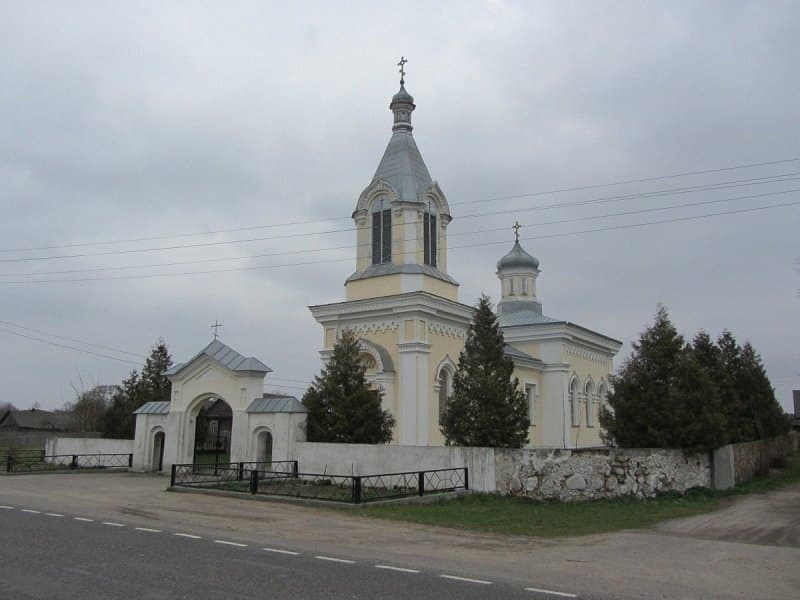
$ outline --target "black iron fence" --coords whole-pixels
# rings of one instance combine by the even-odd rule
[[[7,455],[5,462],[5,469],[7,473],[27,473],[72,470],[107,469],[127,469],[132,467],[133,457],[132,453],[95,453],[91,454],[80,454],[46,455],[42,454],[28,455]]]
[[[253,472],[267,472],[279,474],[286,476],[296,476],[298,468],[298,461],[290,461],[258,462],[253,461],[221,464],[173,464],[171,474],[171,486],[200,487],[227,489],[238,491],[249,491]]]
[[[449,492],[469,489],[468,468],[439,469],[367,475],[345,475],[299,472],[297,461],[282,461],[273,463],[232,463],[226,467],[186,464],[172,466],[171,486],[219,489],[260,494],[359,504],[373,501]]]

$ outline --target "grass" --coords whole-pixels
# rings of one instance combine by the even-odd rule
[[[800,452],[789,458],[786,468],[726,491],[691,490],[684,495],[666,494],[650,499],[640,500],[629,498],[570,503],[550,502],[536,502],[517,497],[481,494],[472,494],[425,504],[415,503],[373,505],[366,507],[362,514],[372,517],[494,533],[546,537],[576,536],[647,527],[668,519],[693,516],[710,512],[720,507],[727,498],[744,494],[772,491],[800,481]]]

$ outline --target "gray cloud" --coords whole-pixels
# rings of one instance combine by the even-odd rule
[[[794,182],[578,207],[525,211],[530,206],[800,171],[800,163],[554,195],[468,204],[472,200],[799,156],[800,122],[800,10],[792,3],[516,3],[498,1],[408,6],[250,3],[200,4],[17,3],[0,8],[0,163],[1,249],[124,239],[349,216],[360,191],[369,183],[390,135],[388,101],[398,86],[393,66],[400,54],[408,56],[408,87],[417,100],[415,135],[429,168],[452,202],[450,272],[462,283],[460,298],[471,305],[482,291],[498,296],[493,264],[507,249],[510,232],[471,233],[524,222],[523,238],[798,200],[798,193],[627,217],[603,218],[606,213],[798,188]],[[206,343],[213,319],[224,321],[223,338],[242,352],[260,356],[287,387],[316,374],[321,333],[305,306],[343,299],[343,281],[353,270],[352,262],[320,262],[351,256],[349,250],[257,258],[250,255],[354,244],[352,233],[310,237],[306,232],[351,227],[346,221],[199,237],[212,241],[297,233],[293,238],[216,247],[0,265],[1,319],[143,354],[161,336],[181,360]],[[628,342],[636,337],[663,301],[684,333],[729,329],[761,350],[782,403],[798,385],[797,206],[761,212],[575,236],[532,239],[524,243],[543,263],[540,292],[546,313],[586,325]],[[130,366],[4,334],[1,355],[8,399],[19,405],[59,406],[77,374],[110,384],[122,378]],[[87,278],[321,261],[309,265],[183,277],[21,285],[4,283],[14,273],[238,257],[232,262],[93,273]],[[149,247],[196,240],[178,238],[82,250]],[[594,221],[536,226],[541,222],[591,216]],[[508,209],[507,214],[468,219],[465,214]],[[502,244],[458,249],[454,246],[498,241]],[[0,258],[35,254],[9,251]]]

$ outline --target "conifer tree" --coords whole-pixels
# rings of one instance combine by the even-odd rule
[[[133,412],[147,402],[152,401],[170,401],[170,382],[164,375],[171,365],[172,360],[164,340],[159,340],[157,344],[153,346],[140,375],[136,369],[132,371],[127,379],[123,380],[121,387],[113,397],[104,418],[104,436],[109,438],[132,439],[135,433],[135,416]]]
[[[790,423],[775,396],[774,390],[768,378],[760,356],[748,341],[741,349],[740,371],[737,379],[744,388],[742,392],[749,404],[749,410],[752,417],[755,439],[760,439],[772,437],[786,433],[790,430]]]
[[[458,368],[453,380],[453,395],[448,401],[443,417],[441,430],[448,445],[521,448],[528,440],[529,420],[527,402],[517,378],[513,378],[514,363],[504,352],[505,342],[489,299],[484,294],[478,303],[468,333],[464,348],[460,354]]]
[[[608,442],[624,447],[652,447],[681,448],[692,451],[713,449],[725,443],[725,419],[720,407],[719,393],[710,373],[702,366],[701,361],[713,361],[714,352],[705,347],[704,338],[699,339],[697,355],[689,349],[671,322],[666,308],[659,307],[653,325],[643,332],[638,342],[633,344],[633,353],[622,366],[618,374],[612,378],[612,390],[608,397],[608,406],[601,410],[600,420]]]
[[[370,390],[365,377],[365,368],[359,357],[360,350],[358,338],[351,330],[344,330],[334,346],[330,359],[305,394],[302,401],[308,411],[306,426],[307,440],[319,442],[382,444],[391,441],[394,419],[390,413],[382,409],[380,395]]]

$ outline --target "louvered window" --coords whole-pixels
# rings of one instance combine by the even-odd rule
[[[391,213],[391,209],[386,209],[372,213],[372,264],[379,264],[391,262],[392,228]]]
[[[424,230],[424,264],[437,267],[437,232],[436,225],[437,219],[435,214],[425,213],[423,222]]]

